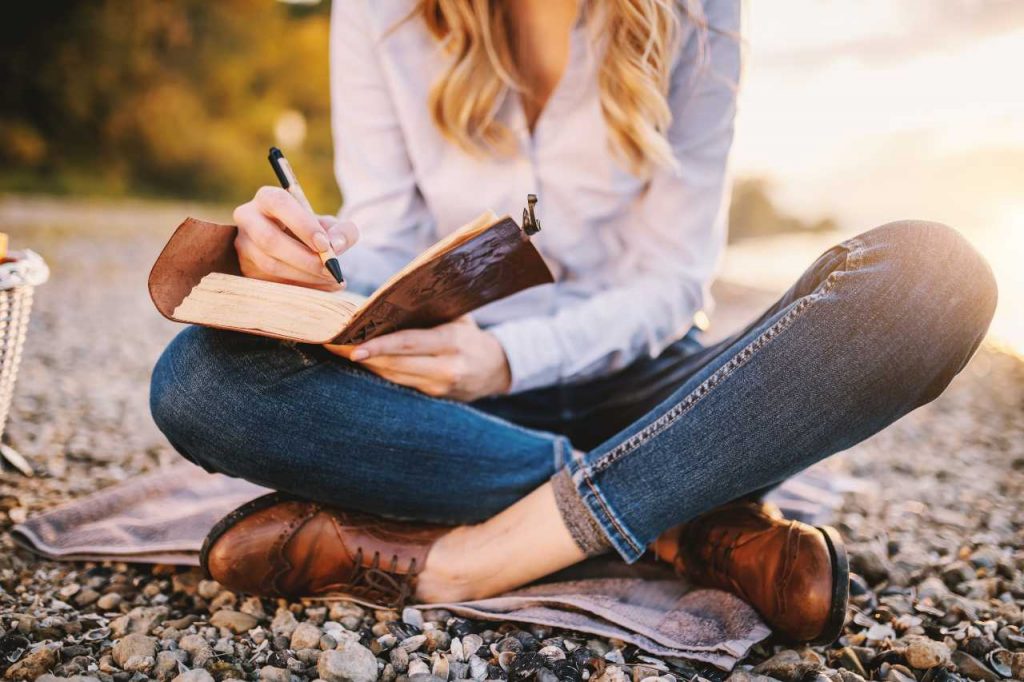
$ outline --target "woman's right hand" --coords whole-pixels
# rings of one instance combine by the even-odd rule
[[[238,227],[235,245],[242,274],[248,277],[333,291],[339,290],[344,286],[336,283],[321,261],[318,253],[324,251],[329,243],[338,256],[358,241],[359,231],[354,223],[338,221],[334,216],[314,216],[284,189],[266,186],[259,189],[252,200],[236,208],[232,216]]]

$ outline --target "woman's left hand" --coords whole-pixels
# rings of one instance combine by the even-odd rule
[[[378,337],[359,345],[325,345],[329,351],[359,364],[387,380],[419,390],[428,395],[466,401],[506,392],[509,388],[511,379],[509,366],[502,346],[493,335],[483,330],[468,315],[430,329],[400,331]]]

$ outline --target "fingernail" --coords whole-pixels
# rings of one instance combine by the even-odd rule
[[[347,245],[347,240],[343,237],[338,236],[332,239],[331,243],[335,251],[341,251],[345,249]]]
[[[360,348],[353,351],[351,355],[351,359],[355,361],[365,360],[369,356],[369,352],[364,349]]]
[[[315,232],[312,239],[315,248],[320,252],[327,251],[330,247],[330,242],[327,237],[323,232]]]

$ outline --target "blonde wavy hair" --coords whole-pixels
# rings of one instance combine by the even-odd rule
[[[643,176],[655,167],[674,166],[675,160],[666,134],[673,119],[667,100],[672,64],[681,36],[680,14],[696,25],[702,36],[707,26],[698,0],[602,0],[590,3],[584,15],[589,33],[599,41],[601,60],[597,76],[603,116],[610,132],[610,143],[633,172]],[[420,0],[410,16],[421,16],[431,34],[441,41],[452,59],[430,90],[429,108],[432,119],[446,139],[472,154],[509,154],[512,148],[512,136],[495,118],[501,102],[510,91],[529,93],[512,57],[510,21],[506,0]]]

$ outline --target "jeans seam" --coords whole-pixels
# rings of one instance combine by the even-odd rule
[[[572,451],[571,445],[568,444],[564,438],[556,437],[554,445],[554,469],[556,472],[566,466],[571,455]]]
[[[754,354],[779,335],[813,303],[830,290],[836,279],[833,272],[826,280],[824,287],[800,300],[788,312],[736,354],[667,412],[642,430],[614,448],[595,462],[578,468],[574,480],[579,485],[585,485],[588,490],[588,496],[593,499],[605,521],[602,526],[611,525],[617,535],[627,543],[633,554],[640,555],[643,549],[623,526],[601,494],[593,478],[668,428],[686,414],[714,389],[752,358]]]
[[[743,348],[666,413],[636,434],[617,446],[593,463],[581,468],[578,472],[592,488],[590,479],[668,428],[689,411],[737,370],[747,364],[752,357],[786,329],[815,302],[828,294],[836,284],[838,272],[847,272],[857,269],[862,261],[863,243],[857,239],[847,240],[847,256],[843,269],[831,272],[818,289],[798,301],[793,307],[771,326]]]
[[[281,342],[283,346],[292,350],[298,355],[304,367],[311,367],[317,364],[318,359],[303,350],[297,342],[284,340]]]
[[[598,489],[592,478],[587,474],[586,470],[580,470],[586,484],[590,491],[590,495],[600,507],[604,517],[614,527],[616,534],[624,540],[629,546],[633,553],[639,556],[643,553],[643,549],[626,529]]]

